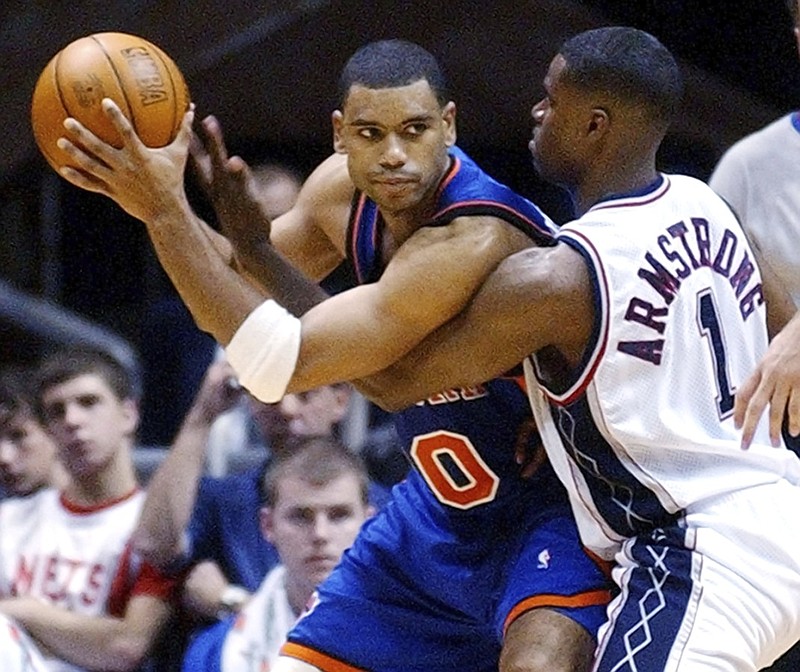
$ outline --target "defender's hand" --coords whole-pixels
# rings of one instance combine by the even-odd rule
[[[755,371],[736,393],[734,412],[734,422],[736,427],[742,429],[742,448],[746,449],[750,446],[758,423],[767,406],[769,406],[769,432],[772,445],[779,446],[784,414],[788,414],[789,432],[792,436],[800,436],[800,315],[798,315],[773,339],[766,354]]]
[[[192,136],[189,150],[194,173],[213,206],[223,232],[233,245],[235,255],[243,267],[261,262],[261,251],[269,242],[271,224],[266,205],[259,197],[256,183],[246,162],[238,156],[229,157],[219,122],[214,116],[208,116],[200,123],[200,134]]]

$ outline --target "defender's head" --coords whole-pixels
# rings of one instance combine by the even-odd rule
[[[545,178],[572,188],[583,184],[592,171],[624,170],[626,164],[642,164],[646,158],[654,160],[655,152],[679,107],[682,94],[681,76],[677,64],[671,54],[656,38],[640,30],[626,27],[607,27],[583,32],[565,42],[551,63],[544,81],[546,95],[532,110],[535,127],[530,147],[536,166]]]

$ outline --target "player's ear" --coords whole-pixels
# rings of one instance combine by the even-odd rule
[[[341,110],[335,110],[331,116],[333,132],[333,146],[336,153],[342,154],[346,153],[345,145],[343,137],[343,116]]]
[[[445,128],[445,139],[447,146],[453,146],[456,142],[456,106],[454,102],[450,101],[444,106],[442,114],[442,118]]]
[[[794,29],[794,33],[796,38],[798,50],[798,54],[800,55],[800,27],[795,27]]]
[[[588,134],[604,134],[609,129],[610,115],[606,109],[600,107],[596,107],[591,109],[587,128]]]

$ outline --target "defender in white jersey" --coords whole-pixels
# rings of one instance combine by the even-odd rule
[[[140,561],[131,550],[130,539],[142,507],[144,495],[137,487],[130,452],[138,420],[132,385],[124,369],[106,354],[76,349],[57,353],[46,359],[42,368],[38,399],[42,420],[52,435],[70,480],[62,490],[47,488],[25,499],[11,499],[0,504],[0,659],[3,672],[27,670],[62,672],[89,669],[122,670],[139,668],[169,614],[170,583]]]
[[[535,248],[510,256],[488,279],[469,307],[386,375],[411,381],[412,391],[399,392],[392,403],[398,407],[432,390],[484,380],[534,352],[526,367],[531,402],[550,459],[568,489],[584,543],[597,554],[615,561],[614,577],[619,589],[600,634],[594,669],[598,672],[754,671],[768,665],[800,637],[800,460],[790,450],[770,447],[766,423],[759,425],[753,447],[743,452],[732,416],[736,387],[751,373],[767,346],[767,307],[774,331],[793,313],[788,297],[773,292],[773,279],[763,276],[738,221],[724,201],[697,179],[657,173],[654,156],[679,101],[680,79],[674,59],[655,38],[638,30],[616,27],[585,32],[564,43],[545,77],[546,97],[533,108],[535,130],[530,146],[537,168],[546,178],[569,187],[581,217],[562,228],[556,248]]]

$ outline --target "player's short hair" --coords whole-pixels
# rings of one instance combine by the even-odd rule
[[[0,430],[11,421],[22,416],[36,419],[35,373],[32,369],[17,368],[3,370],[0,374]]]
[[[324,486],[341,476],[349,473],[356,476],[359,484],[359,493],[361,501],[367,506],[369,499],[369,480],[365,465],[360,457],[338,440],[332,437],[314,437],[294,440],[286,449],[274,456],[268,465],[262,480],[262,500],[265,506],[272,507],[276,505],[280,481],[290,475],[316,487]]]
[[[44,420],[45,416],[41,401],[49,389],[83,375],[95,375],[101,377],[119,400],[139,400],[140,394],[139,384],[136,376],[130,371],[115,357],[107,351],[89,346],[80,345],[62,348],[45,355],[38,368],[36,386],[36,409],[40,419]]]
[[[343,107],[352,85],[360,85],[371,89],[394,88],[409,85],[421,80],[427,81],[441,106],[445,105],[449,100],[446,80],[440,65],[433,55],[417,44],[399,39],[392,39],[369,43],[356,51],[347,62],[341,74],[339,82],[339,104]]]
[[[647,110],[653,122],[668,126],[678,111],[683,93],[682,79],[679,68],[672,54],[653,35],[635,28],[617,26],[589,30],[572,37],[563,44],[559,53],[567,63],[561,78],[584,90],[603,92]]]

